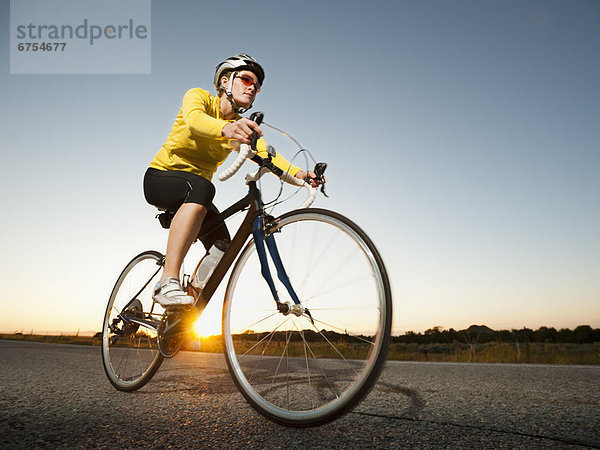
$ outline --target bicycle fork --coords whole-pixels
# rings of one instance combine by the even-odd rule
[[[305,314],[313,321],[310,311],[302,305],[290,281],[280,256],[273,234],[265,235],[263,226],[264,222],[263,216],[259,215],[254,221],[252,227],[252,232],[259,259],[261,266],[261,273],[268,285],[275,301],[277,305],[277,309],[285,315],[292,313],[297,316],[301,316]],[[294,303],[293,305],[281,301],[277,291],[270,271],[265,248],[265,243],[277,271],[278,278],[285,287]]]

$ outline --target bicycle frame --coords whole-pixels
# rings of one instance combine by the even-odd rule
[[[264,208],[260,191],[256,185],[256,181],[248,181],[249,192],[245,197],[232,205],[220,214],[219,218],[224,220],[236,213],[248,208],[247,214],[204,288],[198,294],[191,310],[185,315],[199,316],[210,300],[239,254],[247,240],[252,234],[255,242],[261,266],[261,272],[269,286],[278,310],[286,313],[290,311],[289,305],[281,303],[270,272],[265,249],[265,243],[277,270],[278,277],[288,291],[296,306],[300,304],[299,300],[290,282],[280,257],[273,235],[269,235],[265,238]],[[156,331],[160,322],[127,315],[126,310],[135,300],[137,293],[123,309],[121,317],[124,321],[131,322],[152,329]],[[159,268],[143,287],[144,290],[160,270]],[[295,312],[302,311],[295,307]],[[176,321],[173,325],[178,325]]]

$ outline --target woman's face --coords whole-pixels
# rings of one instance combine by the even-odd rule
[[[260,86],[256,75],[252,72],[247,70],[239,71],[233,80],[233,84],[231,88],[232,95],[236,103],[237,104],[242,107],[247,108],[253,103],[257,93],[260,91]],[[230,80],[227,82],[231,82],[231,78]]]

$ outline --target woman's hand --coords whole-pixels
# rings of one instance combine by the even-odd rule
[[[300,170],[302,171],[297,172],[295,176],[295,177],[303,180],[309,183],[312,187],[316,188],[317,187],[327,181],[325,177],[323,177],[323,180],[319,179],[313,171],[307,171],[309,172],[304,171]]]
[[[228,139],[232,140],[236,140],[243,144],[250,144],[253,133],[256,132],[260,138],[262,136],[262,132],[259,126],[253,121],[247,118],[241,118],[235,122],[226,124],[222,130],[222,135]]]

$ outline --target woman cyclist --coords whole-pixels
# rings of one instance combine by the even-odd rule
[[[184,95],[181,107],[166,141],[155,156],[145,174],[144,181],[144,194],[148,203],[163,209],[177,211],[170,225],[164,268],[161,278],[154,289],[153,299],[162,306],[191,305],[195,299],[183,292],[179,278],[180,268],[191,245],[201,232],[203,243],[207,250],[219,239],[229,240],[229,234],[224,223],[218,220],[218,211],[212,203],[215,193],[215,188],[211,180],[218,166],[227,158],[231,151],[239,149],[240,144],[249,144],[254,132],[262,136],[261,128],[253,121],[239,115],[251,108],[264,80],[264,70],[255,59],[246,54],[237,54],[217,64],[214,79],[217,95],[213,96],[207,91],[197,88],[191,89]],[[314,173],[302,171],[278,155],[273,159],[273,163],[297,178],[304,179],[308,178],[313,186],[317,185]],[[260,138],[257,147],[260,156],[266,157],[266,143]]]

